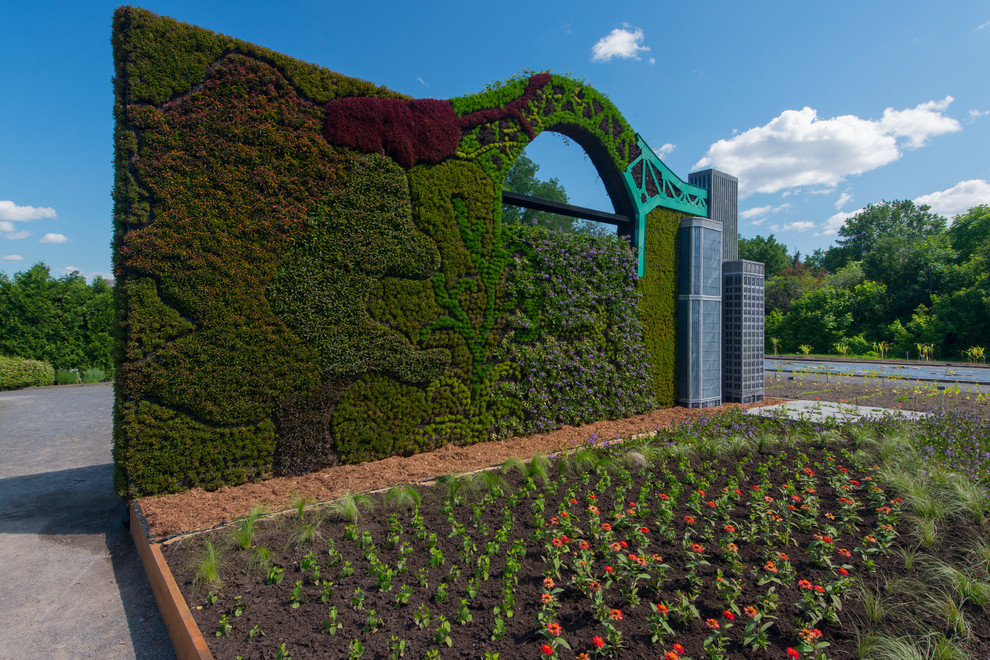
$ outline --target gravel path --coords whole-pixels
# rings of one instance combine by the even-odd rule
[[[0,626],[0,658],[99,658],[104,659],[131,658],[166,659],[175,657],[128,530],[122,524],[127,506],[112,490],[112,385],[101,384],[27,389],[0,393]]]

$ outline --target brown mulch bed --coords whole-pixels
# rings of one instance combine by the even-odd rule
[[[333,467],[303,476],[278,478],[210,491],[197,488],[182,493],[141,498],[138,502],[147,520],[151,539],[159,539],[179,533],[207,529],[246,515],[255,504],[263,503],[271,510],[287,509],[298,497],[319,501],[333,500],[348,491],[365,492],[386,488],[399,483],[415,483],[430,480],[440,475],[470,472],[500,464],[512,457],[527,459],[536,454],[551,454],[587,441],[593,434],[602,439],[617,439],[665,428],[701,414],[710,414],[735,407],[749,408],[780,403],[776,398],[742,406],[734,404],[704,409],[673,408],[656,410],[626,419],[601,421],[576,427],[567,426],[552,432],[466,446],[446,446],[434,451],[407,457],[393,457],[379,461]]]

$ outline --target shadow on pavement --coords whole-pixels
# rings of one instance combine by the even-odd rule
[[[103,464],[0,479],[0,535],[16,535],[3,543],[38,553],[39,560],[50,551],[53,556],[74,558],[74,563],[83,571],[87,561],[96,561],[109,555],[114,584],[101,589],[108,598],[116,587],[122,605],[135,658],[175,658],[173,651],[128,529],[123,524],[127,510],[126,503],[112,491],[113,464]],[[72,579],[71,566],[61,571],[53,568],[39,578],[38,588],[49,590],[51,600],[68,593]],[[80,602],[73,604],[74,612],[91,607],[93,603]]]

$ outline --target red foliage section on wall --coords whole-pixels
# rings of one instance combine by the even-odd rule
[[[461,136],[461,128],[449,102],[435,99],[405,100],[362,97],[349,97],[330,102],[326,107],[325,138],[333,145],[352,148],[368,153],[384,153],[404,167],[408,168],[418,163],[434,164],[456,152]]]
[[[476,111],[459,119],[461,128],[466,130],[482,124],[494,122],[507,117],[514,117],[523,128],[531,140],[536,138],[536,132],[523,114],[523,110],[537,91],[551,82],[552,78],[550,73],[540,73],[530,77],[526,88],[523,94],[509,103],[503,108],[494,108]]]

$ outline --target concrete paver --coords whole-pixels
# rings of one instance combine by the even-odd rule
[[[113,393],[110,384],[29,389],[0,393],[0,558],[0,659],[49,658],[170,659],[175,657],[128,530],[122,524],[127,504],[113,493],[112,438],[111,428]]]
[[[931,415],[926,412],[906,411],[842,403],[804,400],[792,400],[781,404],[748,409],[745,413],[770,417],[782,416],[791,419],[802,419],[814,422],[821,422],[827,419],[836,419],[840,421],[849,423],[864,419],[875,419],[886,416],[895,416],[905,419],[912,420],[921,418]]]

